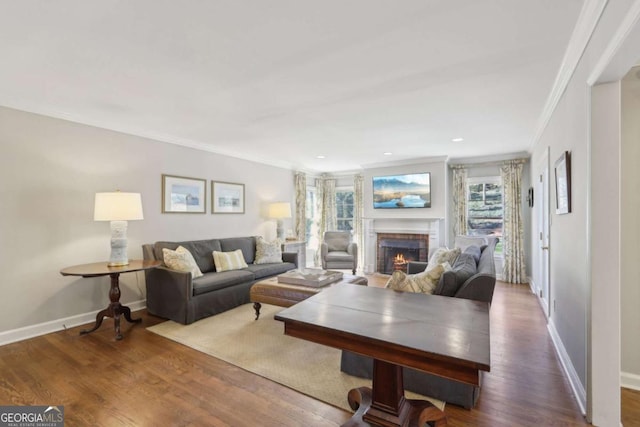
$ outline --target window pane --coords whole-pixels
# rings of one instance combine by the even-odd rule
[[[473,201],[482,200],[484,199],[483,194],[483,188],[484,184],[472,184],[470,185],[469,186],[469,200]]]
[[[349,231],[353,229],[353,214],[354,208],[353,204],[354,198],[353,191],[338,190],[336,193],[336,209],[337,229],[343,231]]]
[[[486,182],[479,182],[476,180],[468,185],[469,195],[469,199],[467,205],[467,222],[469,235],[492,235],[501,236],[503,225],[503,210],[502,185],[498,182],[497,177],[489,177]]]
[[[488,202],[490,200],[495,201],[499,201],[501,204],[502,198],[502,187],[499,185],[487,183],[485,186],[485,197]]]

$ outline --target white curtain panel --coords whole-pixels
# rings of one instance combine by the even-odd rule
[[[521,183],[523,165],[523,161],[519,160],[505,162],[501,168],[501,174],[503,186],[504,219],[503,234],[503,249],[504,257],[503,280],[512,283],[526,283],[526,271],[524,249],[524,232],[522,220]]]
[[[353,222],[354,241],[358,246],[358,255],[357,266],[364,266],[364,245],[363,224],[364,204],[363,195],[364,197],[363,188],[363,177],[360,173],[354,176],[354,199]]]
[[[315,258],[314,262],[316,266],[321,266],[320,254],[321,250],[320,245],[323,239],[324,231],[337,231],[336,206],[335,200],[336,198],[336,180],[328,175],[324,174],[316,180],[316,186],[318,205],[318,212],[320,212],[320,221],[318,229],[318,246],[316,250]]]
[[[302,172],[296,172],[294,175],[295,207],[295,235],[299,241],[304,241],[306,236],[306,174]]]
[[[457,166],[452,166],[453,170],[453,223],[454,235],[467,235],[467,169],[463,166],[459,165]]]

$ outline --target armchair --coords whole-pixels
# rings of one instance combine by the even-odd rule
[[[351,232],[347,231],[328,231],[324,233],[323,241],[321,245],[321,260],[323,269],[351,269],[354,276],[357,266],[357,244],[351,240]]]

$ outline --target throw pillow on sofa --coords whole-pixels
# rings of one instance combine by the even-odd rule
[[[399,291],[420,293],[433,294],[443,273],[451,269],[451,265],[447,262],[442,264],[437,265],[431,269],[417,274],[413,274],[409,275],[401,271],[395,271],[387,283],[385,287],[391,289]]]
[[[451,270],[444,273],[441,281],[436,289],[435,294],[446,296],[454,296],[463,284],[476,273],[477,267],[474,257],[468,253],[464,253],[459,255],[451,269]]]
[[[429,270],[436,267],[436,266],[444,263],[448,263],[451,265],[453,265],[456,259],[461,253],[461,249],[459,248],[449,249],[445,247],[440,247],[434,252],[428,262],[426,270]]]
[[[254,264],[281,263],[283,262],[282,257],[281,243],[278,239],[272,242],[268,242],[261,237],[256,240],[256,255],[255,259]]]
[[[223,252],[213,251],[213,257],[216,271],[220,272],[240,269],[247,268],[248,266],[245,260],[241,248],[231,252]]]
[[[193,279],[203,276],[203,275],[191,253],[187,249],[180,245],[175,251],[167,248],[162,249],[164,263],[171,269],[186,272],[191,272]]]

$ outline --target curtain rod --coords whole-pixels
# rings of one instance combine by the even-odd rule
[[[513,162],[525,164],[528,160],[527,158],[517,158],[513,159],[504,160],[483,162],[473,163],[450,163],[448,168],[454,169],[474,167],[485,166],[501,166],[505,164]]]

